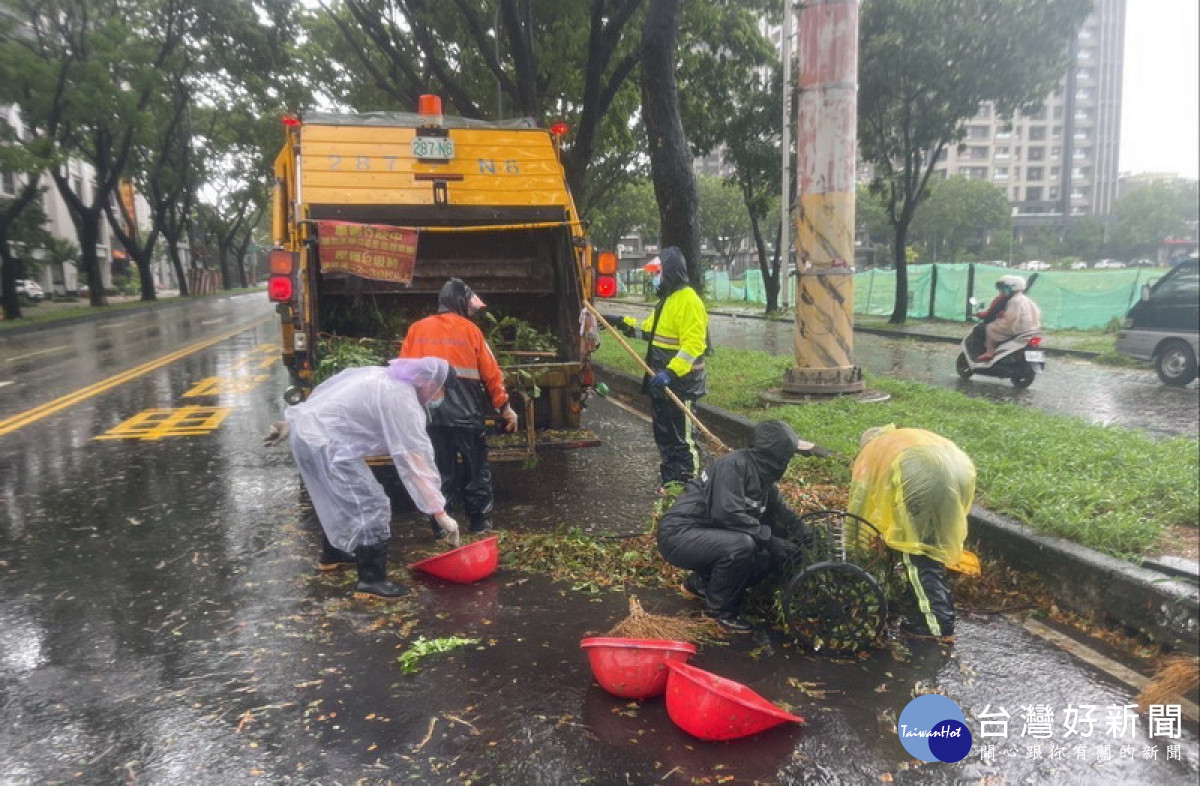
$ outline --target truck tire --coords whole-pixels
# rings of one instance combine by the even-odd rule
[[[1191,348],[1185,341],[1173,340],[1168,342],[1160,349],[1155,358],[1155,369],[1161,381],[1165,384],[1171,386],[1185,386],[1197,377],[1197,360]]]

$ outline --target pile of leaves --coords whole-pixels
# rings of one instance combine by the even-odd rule
[[[569,582],[575,591],[596,592],[606,589],[634,587],[677,587],[682,580],[683,572],[670,565],[659,555],[654,536],[649,533],[627,538],[598,538],[587,534],[576,527],[550,533],[519,533],[508,531],[501,533],[505,565],[519,570],[544,574],[558,581]]]
[[[558,341],[554,334],[547,330],[540,329],[527,321],[513,316],[497,316],[488,310],[484,314],[486,338],[502,367],[529,361],[514,353],[521,352],[537,352],[551,358],[556,357],[559,350]]]
[[[314,375],[314,387],[346,368],[385,364],[394,354],[394,343],[372,338],[356,338],[334,335],[319,337],[318,344],[318,362]]]
[[[460,647],[479,643],[479,639],[456,637],[457,636],[433,639],[427,639],[423,636],[419,636],[405,652],[397,659],[403,673],[409,674],[417,671],[417,662],[431,654],[445,652]]]

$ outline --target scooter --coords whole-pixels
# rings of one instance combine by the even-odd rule
[[[1036,374],[1045,371],[1045,354],[1040,348],[1042,336],[1033,331],[1015,336],[999,345],[993,358],[987,361],[978,361],[978,357],[985,352],[985,323],[979,322],[961,342],[962,350],[956,359],[956,370],[961,379],[968,379],[976,374],[1009,379],[1015,388],[1022,389],[1027,388],[1033,383]]]

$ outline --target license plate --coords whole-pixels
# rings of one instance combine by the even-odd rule
[[[452,160],[455,156],[454,141],[447,137],[423,137],[417,136],[412,139],[411,149],[413,157],[419,159]]]
[[[1044,363],[1044,355],[1043,351],[1037,351],[1027,350],[1025,353],[1026,362],[1031,362]]]

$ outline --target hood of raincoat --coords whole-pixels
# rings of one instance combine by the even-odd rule
[[[799,443],[798,437],[789,425],[779,420],[769,420],[758,424],[754,429],[751,444],[748,453],[765,482],[773,484],[779,481],[783,476],[789,463],[796,453]]]
[[[681,288],[689,284],[686,262],[682,253],[677,247],[672,246],[664,249],[659,253],[658,258],[662,266],[662,283],[659,288],[659,296],[664,298]]]
[[[458,278],[451,278],[442,287],[438,296],[438,313],[452,312],[467,318],[471,317],[471,302],[475,295],[473,291],[465,282]]]
[[[444,388],[452,371],[447,361],[441,358],[424,357],[422,358],[397,358],[389,361],[387,371],[389,377],[395,381],[408,383],[413,386],[422,405],[435,405],[440,402]]]

